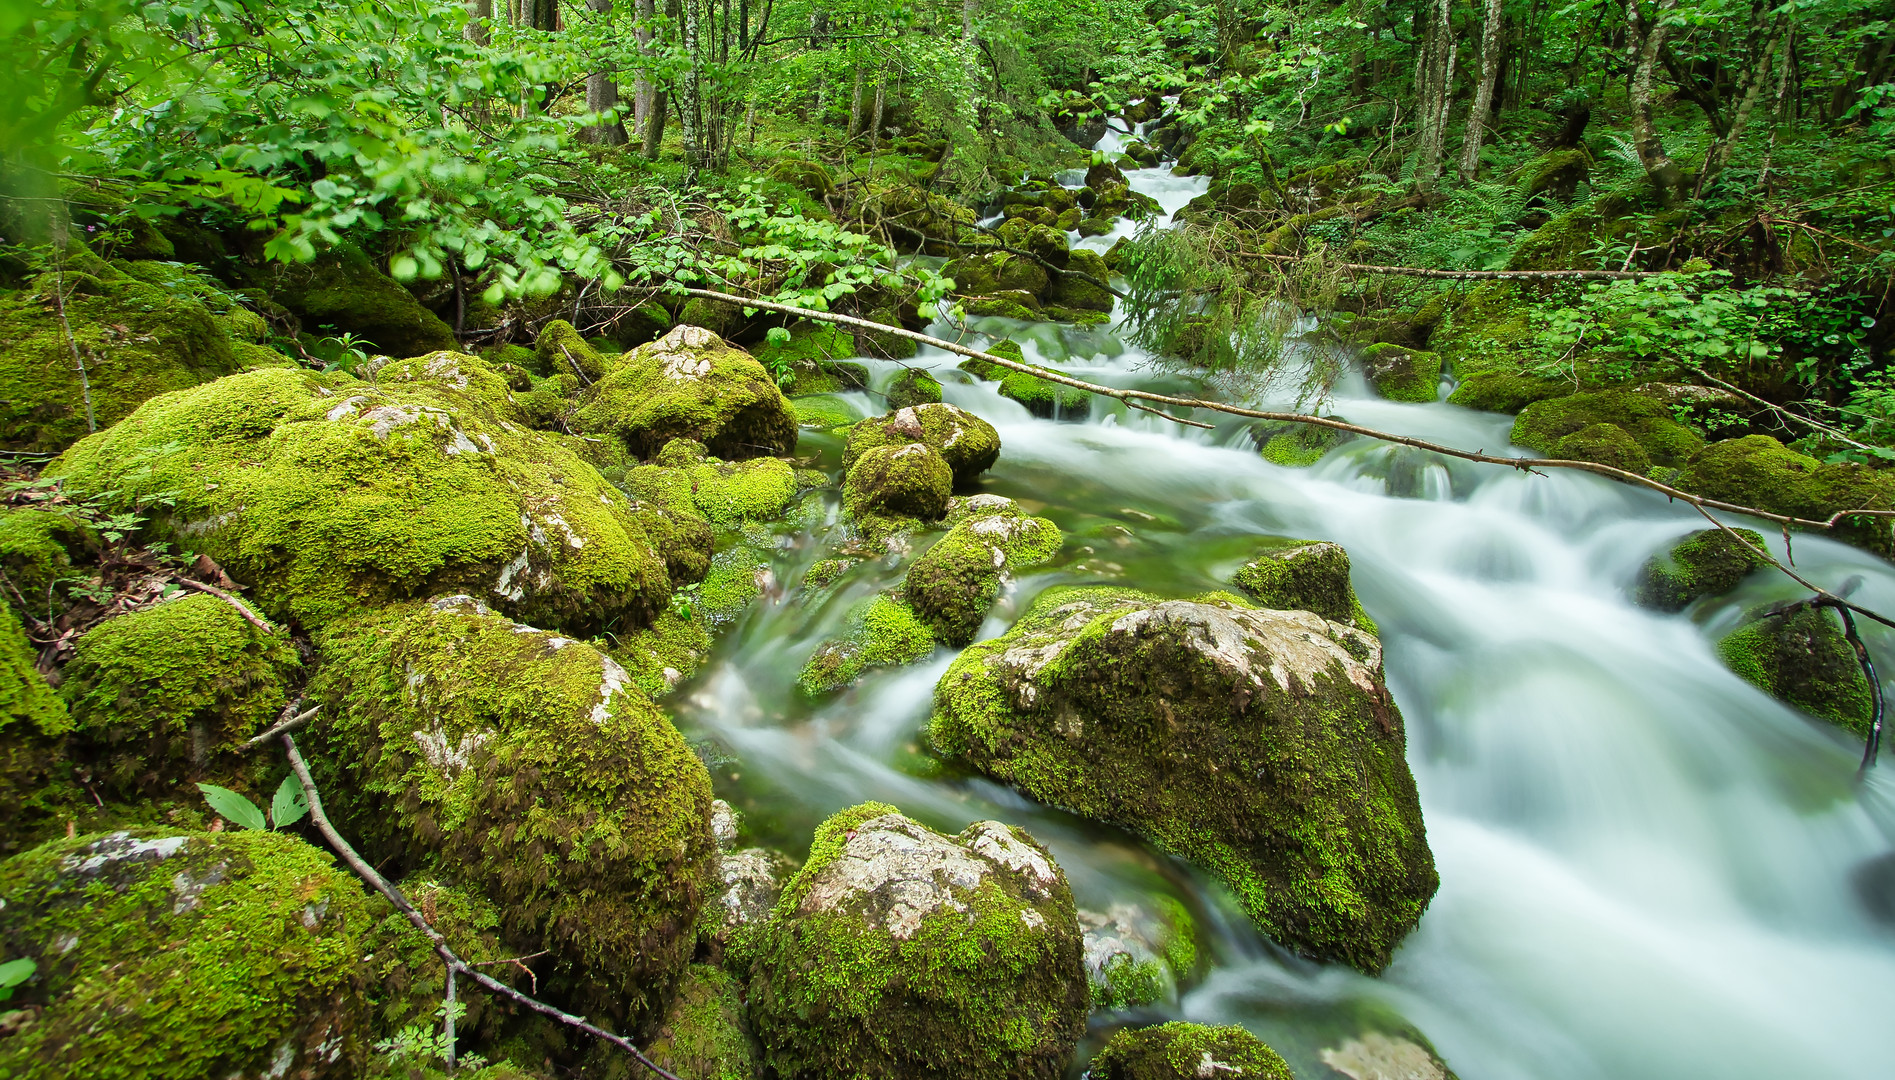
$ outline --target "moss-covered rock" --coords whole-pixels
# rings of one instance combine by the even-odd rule
[[[708,773],[678,731],[618,664],[589,645],[512,622],[463,596],[393,607],[322,634],[316,642],[323,661],[310,694],[324,705],[326,756],[340,774],[336,810],[371,850],[409,860],[433,859],[498,904],[506,934],[551,948],[575,998],[617,1019],[652,1017],[692,954],[694,921],[712,883],[715,849],[709,826],[711,795]]]
[[[923,404],[940,403],[942,399],[941,385],[928,371],[917,368],[906,368],[898,375],[886,391],[885,398],[889,410],[893,412]]]
[[[1330,451],[1358,437],[1353,433],[1315,425],[1283,421],[1258,422],[1250,426],[1249,433],[1264,460],[1280,466],[1301,468],[1313,466]]]
[[[72,488],[127,507],[162,498],[145,531],[148,539],[178,542],[213,557],[271,613],[313,626],[392,600],[453,589],[478,593],[511,615],[581,631],[613,621],[640,626],[665,606],[671,588],[665,565],[630,501],[569,449],[566,437],[518,428],[503,410],[508,391],[476,357],[456,357],[452,374],[409,381],[391,375],[374,386],[343,375],[276,369],[247,372],[154,399],[121,423],[74,446],[46,471]],[[407,364],[444,369],[437,355]]]
[[[1512,430],[1511,441],[1547,456],[1560,456],[1563,439],[1599,424],[1615,424],[1641,448],[1654,465],[1681,466],[1705,445],[1701,436],[1673,418],[1670,408],[1648,397],[1624,390],[1605,390],[1534,402],[1521,411]]]
[[[595,383],[607,375],[613,361],[584,340],[570,323],[564,320],[552,320],[544,325],[537,336],[534,349],[540,370],[549,373],[573,372],[585,384]]]
[[[976,357],[967,357],[958,364],[959,369],[967,372],[982,381],[991,382],[1000,381],[1010,370],[988,360]],[[989,345],[983,350],[991,355],[1013,360],[1019,363],[1025,363],[1021,346],[1009,339],[1002,339]]]
[[[125,276],[98,262],[100,276],[76,271],[43,274],[18,292],[0,292],[0,447],[41,453],[58,452],[90,432],[112,426],[153,396],[190,387],[241,369],[227,330],[198,299]],[[62,305],[71,336],[59,318]]]
[[[1450,404],[1485,411],[1513,413],[1535,402],[1570,394],[1574,389],[1572,381],[1548,379],[1497,372],[1491,372],[1471,376],[1459,384],[1448,398]]]
[[[707,455],[702,445],[686,438],[670,442],[659,454],[657,464],[637,467],[626,473],[625,488],[641,498],[653,500],[674,509],[693,509],[713,524],[725,528],[737,528],[746,523],[774,520],[783,514],[799,490],[793,466],[781,458],[755,458],[739,461],[723,461]]]
[[[1071,251],[1064,272],[1053,281],[1044,295],[1048,304],[1087,311],[1111,312],[1115,296],[1100,284],[1109,281],[1111,273],[1100,254],[1089,249],[1082,248]],[[1096,280],[1092,281],[1081,278],[1080,273]]]
[[[997,822],[977,822],[953,838],[936,833],[884,804],[868,803],[837,813],[818,828],[807,863],[788,884],[752,952],[749,989],[752,1020],[771,1068],[785,1080],[825,1077],[1059,1078],[1084,1027],[1088,993],[1073,902],[1063,874],[1044,847],[1023,832]]]
[[[943,516],[953,489],[954,473],[944,456],[922,442],[907,442],[897,445],[873,445],[856,455],[844,481],[844,503],[852,515],[873,515],[936,520]],[[868,425],[858,424],[856,431]]]
[[[1421,914],[1438,883],[1404,746],[1402,719],[1383,683],[1380,643],[1372,636],[1309,612],[1256,610],[1225,594],[1168,602],[1128,590],[1065,587],[1045,592],[1007,635],[968,647],[938,684],[930,733],[933,746],[1043,801],[1126,828],[1222,877],[1257,924],[1281,944],[1307,955],[1379,972]]]
[[[376,1026],[379,1031],[396,1032],[411,1024],[438,1029],[437,1010],[441,1007],[446,987],[446,968],[432,942],[401,913],[383,905],[384,915],[374,931],[373,954],[364,958],[370,967]],[[400,881],[401,891],[447,941],[456,954],[469,963],[489,965],[521,954],[510,948],[501,931],[499,908],[476,890],[463,885],[442,882],[429,874]],[[456,1024],[462,1038],[482,1039],[502,1032],[508,1009],[495,996],[478,992],[459,996],[467,1011]],[[394,1070],[390,1080],[403,1076]]]
[[[23,1080],[57,1080],[81,1076],[103,1080],[182,1080],[234,1076],[355,1077],[369,1056],[364,960],[375,921],[361,885],[326,853],[290,835],[265,831],[206,834],[139,831],[57,840],[0,864],[0,953],[37,961],[34,977],[16,989],[8,1008],[37,1008],[39,1014],[0,1041],[0,1073]]]
[[[1031,322],[1041,320],[1042,316],[1037,300],[1030,294],[1020,291],[1004,291],[996,294],[968,300],[963,306],[964,312],[971,317],[992,317]]]
[[[752,457],[788,455],[798,439],[795,415],[770,374],[750,356],[702,327],[681,324],[662,338],[624,355],[610,374],[586,390],[573,418],[577,429],[618,439],[632,455],[649,460],[671,439],[683,437],[703,443],[714,456],[733,461]]]
[[[1749,574],[1766,563],[1762,556],[1723,530],[1714,528],[1690,533],[1661,554],[1653,556],[1641,567],[1633,591],[1634,600],[1642,606],[1669,613],[1682,610],[1698,598],[1728,594]],[[1752,530],[1732,530],[1759,549],[1765,549],[1763,537]]]
[[[1085,953],[1095,1008],[1119,1010],[1151,1005],[1175,995],[1177,986],[1191,973],[1197,958],[1195,922],[1181,903],[1163,896],[1156,915],[1135,904],[1115,903],[1107,913],[1081,909],[1078,914],[1085,938]]]
[[[734,978],[714,966],[699,964],[688,969],[656,1035],[646,1046],[647,1055],[657,1064],[688,1080],[758,1080],[761,1074],[758,1048],[743,1026],[743,988]]]
[[[1095,1080],[1201,1080],[1210,1076],[1230,1080],[1291,1080],[1292,1073],[1286,1062],[1263,1042],[1239,1026],[1212,1026],[1183,1022],[1173,1022],[1151,1027],[1117,1031],[1087,1070]]]
[[[999,390],[1000,395],[1024,406],[1035,415],[1045,418],[1067,420],[1085,420],[1090,416],[1092,395],[1086,391],[1056,383],[1038,376],[1023,372],[1012,372],[1001,378]]]
[[[1423,403],[1436,401],[1442,366],[1440,357],[1436,353],[1385,343],[1369,345],[1361,354],[1364,370],[1371,384],[1382,397],[1398,401]]]
[[[17,835],[21,818],[32,816],[33,803],[43,798],[56,770],[62,769],[68,757],[65,750],[65,736],[71,724],[63,701],[35,667],[37,653],[12,607],[0,600],[0,838]],[[0,839],[0,852],[9,851],[16,845]]]
[[[1283,540],[1265,545],[1230,580],[1268,609],[1311,611],[1324,619],[1376,635],[1379,630],[1360,604],[1350,581],[1350,562],[1345,548],[1327,541]]]
[[[1781,701],[1867,738],[1872,712],[1870,687],[1834,613],[1812,605],[1800,604],[1784,608],[1751,612],[1751,619],[1717,644],[1720,657],[1733,672]]]
[[[347,244],[334,247],[307,264],[273,265],[261,281],[273,300],[297,315],[304,333],[316,335],[338,332],[352,333],[386,354],[405,357],[457,347],[451,328],[372,262],[360,248]]]
[[[159,787],[222,765],[235,764],[243,742],[277,720],[300,673],[301,662],[288,639],[265,634],[224,601],[205,594],[192,594],[103,622],[78,639],[60,688],[74,725],[74,748],[90,760],[95,778],[122,792]]]
[[[882,329],[858,328],[854,332],[855,347],[859,355],[880,359],[900,360],[915,357],[920,347],[913,339]],[[892,306],[873,309],[862,314],[863,318],[886,327],[901,328],[900,312]]]
[[[710,657],[712,646],[707,621],[668,611],[659,615],[649,627],[627,634],[614,634],[609,652],[627,671],[634,686],[655,698],[662,697],[692,675]]]
[[[801,669],[797,685],[806,694],[815,696],[852,684],[868,669],[908,665],[933,654],[936,638],[906,600],[882,594],[861,602],[849,615],[849,627],[842,637],[824,641]]]
[[[849,471],[870,448],[922,444],[938,453],[950,466],[955,486],[965,488],[997,461],[1002,444],[995,428],[980,418],[951,404],[931,403],[898,409],[884,416],[859,423],[850,431],[844,452],[844,468]]]
[[[1710,444],[1690,460],[1676,480],[1676,486],[1710,498],[1821,522],[1842,511],[1895,509],[1895,481],[1867,466],[1851,463],[1824,463],[1787,448],[1768,435],[1752,435]],[[1845,518],[1825,534],[1887,557],[1895,556],[1887,518]]]
[[[1645,450],[1626,430],[1613,423],[1602,422],[1586,426],[1559,439],[1554,445],[1552,456],[1569,460],[1598,463],[1643,476],[1651,470],[1652,462]]]
[[[687,300],[678,312],[678,326],[688,325],[706,330],[726,340],[737,337],[744,327],[746,321],[741,307],[728,302],[706,298],[693,297]]]
[[[861,414],[848,400],[832,394],[791,397],[790,404],[800,426],[828,430],[853,425],[861,418]]]
[[[747,542],[739,542],[723,548],[713,556],[709,570],[696,592],[692,615],[715,629],[733,622],[759,598],[774,579],[771,551]]]
[[[971,641],[999,593],[1003,582],[1014,570],[1044,562],[1058,552],[1064,539],[1059,529],[1051,520],[1023,515],[1012,501],[995,496],[976,496],[967,501],[981,504],[909,566],[903,589],[915,609],[944,642],[958,647]]]
[[[797,868],[796,862],[779,852],[759,848],[726,851],[720,858],[717,872],[722,891],[704,905],[698,928],[701,952],[721,963],[728,949],[740,947],[739,938],[769,920],[784,887]],[[734,845],[734,829],[730,838]]]
[[[31,605],[34,616],[43,620],[62,605],[55,588],[57,582],[75,577],[73,551],[85,555],[98,549],[98,535],[75,514],[59,509],[16,508],[0,510],[0,571],[20,599]]]

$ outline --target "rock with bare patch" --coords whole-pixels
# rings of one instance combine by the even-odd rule
[[[775,1073],[786,1080],[817,1077],[1056,1078],[1062,1075],[1084,1024],[1089,997],[1079,929],[1065,877],[1044,847],[1020,830],[994,821],[977,822],[952,838],[931,830],[885,804],[868,803],[840,812],[818,828],[807,864],[788,883],[752,949],[750,995],[753,1023]]]
[[[851,429],[845,449],[844,464],[847,471],[868,450],[878,447],[920,443],[936,451],[949,465],[956,488],[965,488],[997,460],[1001,447],[997,431],[984,420],[955,406],[936,402],[898,409],[882,417],[863,421]]]
[[[1120,1030],[1090,1064],[1089,1075],[1098,1080],[1291,1080],[1292,1073],[1285,1061],[1271,1048],[1241,1027],[1174,1022],[1145,1028]],[[1409,1079],[1406,1073],[1391,1073],[1377,1080]]]
[[[1410,1039],[1377,1031],[1370,1031],[1343,1041],[1337,1046],[1324,1048],[1319,1055],[1323,1064],[1349,1080],[1382,1080],[1389,1077],[1400,1077],[1404,1080],[1453,1080],[1453,1074],[1429,1048]]]
[[[649,460],[674,438],[689,438],[703,444],[711,455],[727,461],[791,454],[799,436],[795,413],[769,373],[758,362],[711,331],[697,326],[679,325],[661,338],[625,354],[606,376],[585,390],[574,416],[574,428],[591,435],[616,439],[634,456]]]
[[[556,988],[587,1013],[632,1022],[653,1016],[692,954],[698,910],[717,886],[709,775],[678,731],[618,664],[591,645],[503,618],[470,596],[454,596],[392,607],[318,635],[319,672],[308,693],[329,718],[313,755],[333,765],[332,812],[375,860],[389,856],[451,867],[461,885],[479,889],[498,906],[506,934],[557,954]]]
[[[1418,920],[1438,883],[1404,746],[1403,721],[1383,682],[1381,644],[1370,634],[1306,611],[1263,610],[1227,594],[1166,601],[1136,591],[1095,587],[1048,590],[1008,634],[965,650],[938,685],[930,731],[933,746],[1043,801],[1126,828],[1222,877],[1257,924],[1286,948],[1378,972]]]

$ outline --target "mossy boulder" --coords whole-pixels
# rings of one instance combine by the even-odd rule
[[[906,368],[888,386],[885,397],[888,408],[892,412],[920,405],[942,402],[941,384],[926,370],[915,368]]]
[[[1526,406],[1517,417],[1510,436],[1513,442],[1549,457],[1561,456],[1565,439],[1602,423],[1616,425],[1657,465],[1681,466],[1705,445],[1701,436],[1674,418],[1670,409],[1657,400],[1625,390],[1603,390],[1538,401]],[[1603,442],[1616,446],[1618,442],[1596,433],[1574,443],[1573,450],[1582,452],[1589,445]]]
[[[844,505],[853,516],[872,515],[884,517],[907,517],[930,521],[942,518],[953,489],[953,470],[941,454],[921,442],[873,446],[860,453],[849,468],[843,487]]]
[[[573,373],[586,385],[597,382],[609,373],[613,358],[609,358],[582,338],[571,324],[564,320],[552,320],[544,325],[536,338],[534,349],[539,370],[549,373]]]
[[[448,590],[476,592],[511,615],[580,631],[615,621],[641,625],[665,606],[671,591],[666,566],[632,503],[569,449],[565,437],[518,427],[503,409],[508,392],[477,357],[438,354],[403,364],[442,370],[441,357],[454,357],[453,374],[407,381],[388,371],[378,384],[290,369],[259,369],[153,399],[119,424],[76,445],[46,470],[78,492],[104,496],[116,507],[164,499],[151,513],[144,538],[179,543],[211,556],[271,614],[313,626],[390,601]]]
[[[1156,914],[1137,904],[1115,903],[1106,913],[1082,909],[1077,913],[1084,931],[1086,961],[1096,1009],[1122,1010],[1150,1005],[1175,996],[1178,985],[1193,972],[1197,959],[1196,922],[1182,904],[1169,897],[1161,897]]]
[[[830,394],[791,397],[790,402],[799,426],[829,430],[853,425],[862,417],[853,404],[838,395]]]
[[[72,554],[76,551],[83,557],[96,551],[100,543],[94,530],[66,508],[43,509],[26,507],[0,510],[0,569],[20,599],[31,605],[32,614],[43,620],[63,605],[55,584],[76,576]]]
[[[323,253],[310,263],[272,266],[260,282],[269,291],[270,299],[298,316],[304,334],[352,333],[385,354],[408,358],[433,351],[457,348],[452,329],[383,271],[358,247],[343,243]]]
[[[0,853],[15,849],[22,817],[34,817],[33,804],[44,797],[56,771],[63,769],[68,759],[64,738],[71,725],[63,700],[36,668],[37,651],[10,605],[0,600]]]
[[[938,684],[929,735],[934,747],[1047,803],[1123,827],[1221,877],[1264,932],[1294,951],[1378,973],[1417,921],[1438,884],[1405,747],[1402,719],[1383,682],[1380,642],[1369,634],[1306,611],[1259,610],[1223,593],[1192,600],[1163,600],[1131,590],[1061,587],[1045,592],[1007,635],[968,647]]]
[[[975,496],[968,501],[981,504],[908,567],[903,589],[918,613],[944,642],[958,647],[971,641],[999,594],[1003,582],[1014,570],[1045,562],[1058,552],[1064,539],[1058,527],[1048,519],[1023,515],[1012,501],[995,496]]]
[[[194,386],[242,368],[226,329],[199,299],[125,276],[98,262],[99,276],[77,271],[43,274],[18,292],[0,292],[0,447],[39,453],[59,452],[96,428],[108,428],[157,395]],[[59,317],[62,306],[71,331],[70,340]],[[83,358],[83,374],[73,350]]]
[[[1825,463],[1787,448],[1769,435],[1753,435],[1709,444],[1689,462],[1675,481],[1678,487],[1709,498],[1821,522],[1844,510],[1895,510],[1895,483],[1884,473],[1856,463]],[[1895,554],[1887,518],[1845,518],[1824,534],[1869,550],[1887,559]]]
[[[1638,475],[1646,475],[1652,469],[1652,460],[1641,445],[1625,429],[1614,423],[1601,422],[1589,425],[1559,439],[1554,445],[1552,456],[1568,460],[1594,462]]]
[[[669,611],[659,614],[650,626],[630,633],[615,633],[611,639],[610,655],[626,668],[634,686],[655,699],[667,694],[692,675],[710,657],[713,644],[706,621]]]
[[[849,615],[848,628],[841,637],[824,641],[801,669],[797,685],[807,695],[816,696],[851,684],[872,668],[901,666],[919,661],[934,653],[935,636],[905,599],[882,594],[861,602]]]
[[[689,968],[656,1034],[645,1047],[647,1055],[657,1064],[688,1080],[759,1080],[759,1050],[743,1025],[743,988],[739,982],[716,967],[699,963]]]
[[[844,469],[850,471],[869,449],[921,444],[935,451],[950,465],[954,486],[965,488],[997,461],[1001,447],[999,436],[993,425],[959,407],[937,402],[901,408],[881,417],[860,422],[851,429],[844,451]]]
[[[865,803],[831,816],[816,832],[808,861],[787,885],[751,954],[749,993],[753,1027],[766,1049],[766,1062],[783,1080],[811,1080],[818,1077],[1060,1078],[1086,1022],[1088,991],[1073,901],[1062,872],[1043,846],[1020,830],[992,821],[977,822],[952,838],[935,832],[885,804]]]
[[[8,1009],[37,1009],[31,1021],[0,1040],[0,1073],[22,1080],[58,1080],[80,1076],[102,1080],[182,1080],[234,1076],[356,1077],[367,1063],[370,1037],[364,956],[372,950],[375,919],[361,884],[322,851],[289,834],[265,831],[206,834],[142,830],[58,840],[0,863],[0,954],[36,960],[36,974],[13,993]]]
[[[702,444],[684,438],[672,440],[659,454],[655,464],[639,466],[627,471],[623,486],[634,495],[677,511],[692,511],[721,528],[737,528],[746,523],[768,521],[782,516],[799,490],[794,468],[782,458],[755,458],[728,462],[708,455]]]
[[[962,307],[968,316],[1001,318],[1027,322],[1039,321],[1043,318],[1037,299],[1030,293],[1011,290],[968,300]]]
[[[1437,398],[1442,365],[1440,357],[1436,353],[1379,342],[1364,349],[1361,356],[1365,374],[1377,393],[1390,400],[1419,403],[1434,402]]]
[[[671,439],[683,437],[703,443],[714,456],[732,461],[759,456],[785,456],[793,450],[798,436],[795,415],[770,374],[745,352],[728,345],[715,333],[694,325],[680,325],[660,339],[624,354],[609,375],[586,390],[574,415],[575,430],[618,439],[632,455],[649,460]]]
[[[990,382],[999,381],[1008,374],[1009,369],[982,358],[968,357],[958,364],[959,369],[967,372],[982,381]],[[1025,363],[1024,355],[1020,345],[1010,339],[1001,339],[988,345],[983,351],[993,356],[1012,360],[1017,363]]]
[[[1272,421],[1252,424],[1249,432],[1263,459],[1279,466],[1303,468],[1312,466],[1330,451],[1357,438],[1354,433],[1316,425],[1282,421]]]
[[[1084,420],[1090,416],[1092,395],[1086,391],[1056,383],[1036,375],[1023,372],[1011,372],[1001,379],[999,389],[1000,395],[1021,404],[1036,416],[1049,419]]]
[[[79,638],[60,687],[74,725],[73,749],[89,763],[95,779],[120,792],[159,790],[186,778],[242,767],[241,743],[278,720],[301,673],[301,660],[287,638],[264,633],[222,599],[197,592],[105,621]]]
[[[834,191],[834,182],[825,167],[818,163],[805,160],[784,158],[775,163],[770,170],[770,176],[799,190],[814,199],[821,199]]]
[[[1173,1022],[1151,1027],[1123,1029],[1115,1034],[1089,1066],[1088,1074],[1096,1080],[1204,1080],[1213,1076],[1225,1080],[1291,1080],[1292,1073],[1286,1062],[1266,1044],[1239,1026],[1213,1026],[1184,1022]]]
[[[556,975],[585,1010],[623,1020],[653,1018],[691,956],[698,909],[709,891],[716,850],[709,826],[711,795],[708,772],[677,730],[618,664],[589,645],[504,619],[468,596],[391,607],[318,636],[321,664],[309,696],[324,707],[323,756],[337,772],[332,809],[376,856],[442,864],[498,905],[503,931],[514,940],[540,942],[557,956]]]
[[[1636,603],[1663,612],[1679,612],[1699,598],[1726,595],[1753,571],[1767,564],[1765,558],[1722,529],[1711,528],[1690,533],[1661,554],[1653,556],[1641,567],[1632,593]],[[1731,530],[1760,550],[1766,550],[1763,537],[1750,529]]]
[[[1870,687],[1834,613],[1812,605],[1799,604],[1752,612],[1749,621],[1717,643],[1719,655],[1732,671],[1778,700],[1867,738],[1872,714]]]
[[[774,580],[772,552],[747,542],[740,542],[724,547],[712,557],[709,571],[696,590],[693,605],[693,618],[715,628],[734,622],[764,593],[766,584]]]
[[[1514,413],[1535,402],[1569,395],[1575,388],[1570,380],[1548,379],[1497,372],[1469,376],[1457,386],[1447,399],[1450,404],[1483,411]]]
[[[1342,546],[1326,541],[1285,540],[1265,545],[1235,573],[1231,582],[1269,609],[1310,611],[1333,623],[1338,623],[1371,634],[1380,632],[1361,605],[1351,585],[1349,556]]]
[[[1100,254],[1089,249],[1082,248],[1071,251],[1063,272],[1051,283],[1045,294],[1048,304],[1075,309],[1103,312],[1111,312],[1115,297],[1101,284],[1109,281],[1111,273]],[[1081,274],[1096,280],[1086,280]]]

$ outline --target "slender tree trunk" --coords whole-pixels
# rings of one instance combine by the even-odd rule
[[[872,149],[878,146],[885,112],[885,70],[878,73],[873,102],[872,120],[869,126],[869,144]]]
[[[1464,142],[1459,163],[1459,174],[1463,183],[1470,183],[1478,176],[1480,151],[1484,140],[1486,122],[1492,106],[1503,46],[1503,0],[1486,0],[1480,52],[1480,76],[1474,101],[1468,115]]]
[[[1682,193],[1684,178],[1682,170],[1667,154],[1655,125],[1652,85],[1654,73],[1668,28],[1664,23],[1676,8],[1677,0],[1658,0],[1654,20],[1647,27],[1639,16],[1637,0],[1626,0],[1627,46],[1631,68],[1628,101],[1632,116],[1633,141],[1645,170],[1661,201],[1667,205],[1675,203]]]
[[[609,71],[599,71],[588,74],[586,85],[586,106],[589,113],[603,113],[616,110],[619,104],[618,84]],[[588,141],[605,146],[622,146],[630,141],[622,123],[615,117],[611,122],[602,122],[588,128]],[[588,8],[601,16],[609,16],[612,0],[586,0]]]
[[[1419,129],[1418,147],[1419,153],[1414,176],[1417,186],[1427,190],[1439,176],[1445,142],[1445,127],[1458,48],[1449,19],[1449,0],[1436,0],[1430,6],[1421,48],[1418,52],[1415,78]]]
[[[1742,136],[1787,29],[1787,17],[1779,16],[1771,25],[1752,64],[1745,69],[1738,85],[1738,101],[1726,131],[1708,150],[1695,188],[1700,194],[1728,164],[1737,142]]]
[[[646,158],[657,157],[656,141],[651,134],[654,124],[661,125],[662,105],[654,109],[656,90],[648,69],[641,67],[634,79],[634,125],[643,145]],[[636,0],[635,11],[637,25],[634,32],[638,50],[648,65],[653,55],[654,22],[656,15],[655,0]]]
[[[846,133],[849,140],[853,140],[860,131],[864,97],[864,80],[861,66],[859,62],[855,67],[853,79],[853,90]]]
[[[686,169],[685,180],[687,185],[695,181],[696,175],[707,163],[704,123],[702,75],[706,51],[701,6],[706,0],[684,0],[682,43],[687,62],[678,79],[677,100]]]
[[[490,42],[486,21],[492,19],[492,0],[465,0],[465,6],[469,20],[464,31],[464,38],[474,45],[485,46]]]

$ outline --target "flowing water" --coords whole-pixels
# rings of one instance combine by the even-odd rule
[[[1583,474],[1526,475],[1356,440],[1303,471],[1264,463],[1235,417],[1197,431],[1099,402],[1086,422],[1044,421],[956,371],[953,356],[929,351],[908,364],[934,369],[948,400],[994,423],[1004,450],[983,486],[1057,522],[1069,538],[1061,557],[1011,583],[982,636],[996,636],[1047,585],[1110,581],[1177,596],[1221,587],[1263,533],[1333,540],[1348,548],[1361,601],[1383,630],[1389,683],[1402,710],[1441,889],[1381,979],[1288,956],[1261,938],[1217,882],[1121,833],[1033,803],[997,784],[942,768],[919,750],[933,688],[953,654],[870,675],[841,695],[812,704],[795,691],[796,671],[854,601],[898,582],[906,561],[893,557],[859,566],[827,598],[806,596],[799,579],[821,552],[822,531],[783,539],[775,574],[787,589],[754,605],[723,637],[716,656],[672,701],[681,725],[712,755],[718,792],[745,812],[752,839],[800,855],[823,816],[864,799],[885,800],[943,830],[991,817],[1022,826],[1051,847],[1087,910],[1175,897],[1197,914],[1202,959],[1180,995],[1132,1014],[1098,1015],[1080,1061],[1115,1024],[1173,1018],[1244,1024],[1285,1054],[1300,1076],[1327,1076],[1320,1051],[1367,1029],[1420,1031],[1462,1078],[1886,1077],[1895,1074],[1886,1018],[1895,997],[1895,933],[1867,914],[1859,868],[1895,847],[1894,761],[1854,783],[1860,744],[1765,697],[1720,666],[1712,642],[1747,606],[1797,595],[1792,583],[1758,574],[1735,595],[1670,617],[1632,607],[1625,590],[1643,559],[1705,523],[1691,509]],[[1117,331],[994,322],[976,329],[1016,336],[1032,359],[1099,383],[1215,393],[1288,407],[1269,387],[1201,386],[1156,366]],[[1376,399],[1359,381],[1338,386],[1332,408],[1357,423],[1473,449],[1506,447],[1509,417]],[[1858,575],[1857,601],[1895,612],[1895,568],[1849,547],[1799,536],[1793,553],[1803,573],[1831,589]],[[1204,182],[1143,169],[1129,178],[1174,213]],[[839,467],[840,440],[806,433],[800,452]],[[1884,671],[1895,670],[1895,639],[1870,635]],[[883,381],[899,364],[868,362]]]

